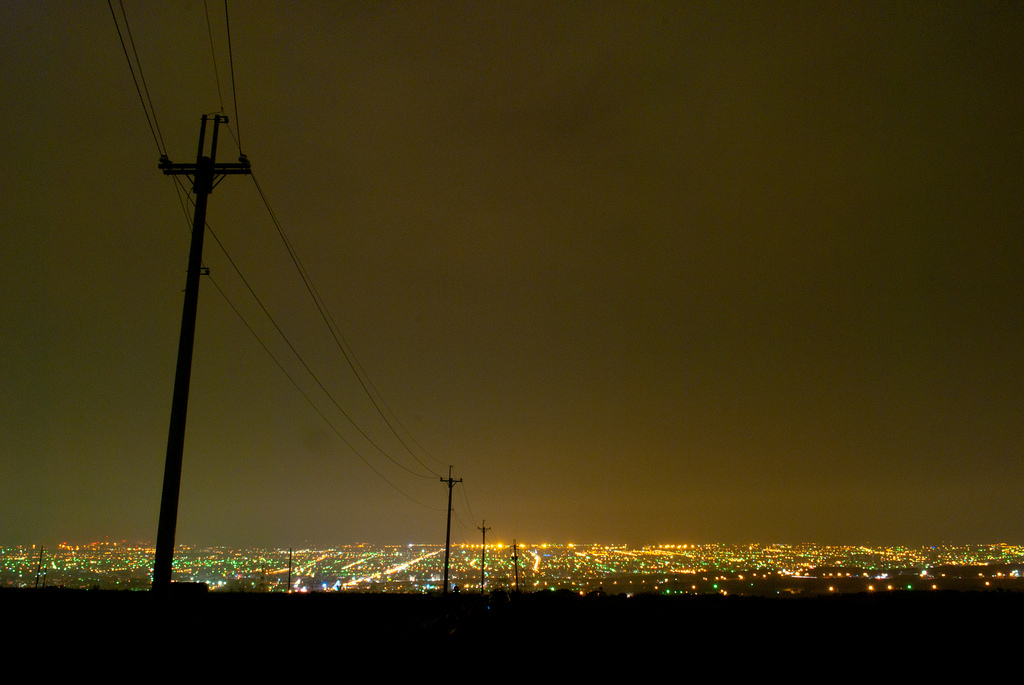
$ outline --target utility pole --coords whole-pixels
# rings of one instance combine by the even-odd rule
[[[519,591],[519,565],[518,563],[519,559],[517,551],[517,545],[515,539],[513,545],[513,550],[512,559],[514,563],[515,573],[515,590],[517,594]]]
[[[482,526],[477,528],[482,531],[481,567],[481,595],[484,595],[485,589],[485,572],[486,564],[485,566],[486,552],[486,532],[492,528],[485,526],[485,520],[482,520]]]
[[[288,573],[287,580],[286,593],[291,593],[292,565],[292,548],[289,548],[288,563]]]
[[[448,591],[449,567],[450,539],[450,531],[452,500],[452,490],[455,483],[463,482],[461,478],[453,480],[451,476],[452,468],[450,464],[449,469],[449,475],[447,479],[441,477],[440,481],[447,484],[449,489],[448,500],[446,536],[444,572],[444,577],[443,596],[447,597]]]
[[[202,115],[198,149],[195,163],[175,164],[162,155],[158,166],[165,175],[184,175],[191,178],[195,195],[195,207],[173,396],[154,565],[152,590],[164,593],[170,589],[188,400],[204,236],[208,195],[225,175],[250,174],[250,164],[244,155],[239,156],[239,163],[215,164],[219,124],[229,121],[225,115],[214,115],[209,156],[204,154],[208,115]]]

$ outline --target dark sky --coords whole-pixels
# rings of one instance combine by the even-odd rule
[[[503,541],[924,543],[1024,541],[1024,232],[1024,7],[1019,3],[339,3],[233,2],[230,21],[239,117],[235,122],[222,2],[209,3],[222,93],[219,97],[202,1],[124,3],[168,154],[176,163],[194,160],[200,115],[225,109],[285,232],[355,356],[411,438],[417,464],[376,413],[318,314],[250,178],[228,177],[210,197],[209,224],[285,334],[347,413],[410,474],[381,456],[343,417],[282,341],[211,237],[204,254],[213,276],[202,283],[177,539],[184,543],[288,545],[443,541],[446,464],[456,466],[454,540],[478,540],[481,518]],[[6,2],[0,37],[2,214],[0,544],[155,538],[189,237],[173,181],[165,176],[107,4]],[[315,412],[231,309],[230,300],[332,424]],[[239,148],[225,135],[219,161],[234,161]]]

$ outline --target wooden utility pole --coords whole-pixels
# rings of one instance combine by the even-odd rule
[[[451,474],[453,466],[449,465],[449,475],[447,479],[441,477],[440,481],[447,484],[449,489],[448,498],[447,520],[444,571],[444,577],[443,596],[447,596],[448,592],[449,566],[450,540],[450,531],[452,500],[452,490],[455,483],[462,482],[462,479],[452,479]]]
[[[44,552],[44,546],[40,546],[39,556],[35,581],[35,588],[38,589],[40,581],[40,577],[42,573],[43,560]],[[44,585],[45,587],[45,580]]]
[[[174,388],[153,573],[152,590],[164,593],[170,589],[186,421],[192,359],[208,195],[225,175],[250,174],[250,164],[243,154],[237,163],[217,164],[215,160],[219,125],[228,121],[225,115],[214,115],[209,156],[204,154],[208,115],[202,115],[196,163],[176,164],[163,155],[158,166],[165,175],[184,175],[191,178],[195,195],[195,206]]]
[[[515,590],[517,594],[519,591],[519,559],[517,549],[517,544],[515,539],[513,545],[513,550],[512,559],[514,563],[515,573]]]
[[[485,520],[482,520],[482,526],[477,528],[482,531],[483,538],[482,538],[481,561],[481,595],[483,595],[485,591],[485,572],[486,566],[485,562],[486,556],[486,532],[491,529],[485,526]]]

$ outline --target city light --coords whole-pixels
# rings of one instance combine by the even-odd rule
[[[1024,547],[1004,544],[929,546],[924,548],[762,544],[661,545],[630,548],[623,545],[518,544],[520,587],[607,594],[732,594],[765,596],[873,592],[880,580],[888,591],[938,590],[938,584],[914,584],[922,578],[940,578],[944,589],[1019,590],[1024,566]],[[443,576],[443,546],[412,543],[392,546],[354,545],[291,551],[278,549],[178,546],[172,575],[176,582],[204,583],[211,591],[284,592],[296,592],[418,593],[439,591]],[[45,550],[29,546],[0,548],[0,587],[61,587],[149,590],[154,552],[152,546],[105,541],[88,544],[64,544]],[[480,569],[479,543],[452,546],[450,581],[455,588],[466,589],[478,586]],[[508,544],[488,544],[487,571],[490,589],[513,589],[516,572]]]

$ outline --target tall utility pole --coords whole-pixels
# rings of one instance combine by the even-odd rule
[[[43,558],[44,552],[44,546],[40,546],[40,550],[35,581],[35,588],[38,589],[40,581],[40,577],[42,573]],[[45,580],[44,582],[44,588],[45,586]]]
[[[485,591],[485,572],[486,566],[485,562],[486,556],[486,532],[491,528],[485,526],[485,520],[482,520],[482,526],[477,528],[482,531],[481,569],[481,595],[483,595]]]
[[[443,597],[448,594],[449,564],[450,540],[450,531],[452,500],[452,490],[455,483],[463,482],[461,478],[453,480],[451,476],[452,468],[450,464],[449,469],[449,475],[447,479],[441,478],[441,482],[445,483],[449,486],[447,517],[445,552],[444,575]]]
[[[517,594],[519,591],[519,559],[517,549],[517,544],[515,539],[513,545],[513,550],[512,559],[514,563],[515,573],[515,590]]]
[[[237,163],[217,164],[215,160],[219,125],[228,121],[225,115],[214,115],[209,155],[204,154],[208,115],[202,115],[196,163],[174,164],[165,156],[161,156],[158,167],[167,175],[184,175],[191,178],[195,195],[194,220],[193,224],[170,422],[153,575],[152,590],[164,593],[170,589],[186,420],[196,318],[208,195],[225,175],[250,174],[250,164],[243,154]]]

